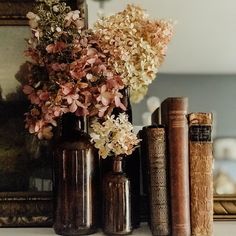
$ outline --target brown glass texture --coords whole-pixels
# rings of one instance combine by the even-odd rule
[[[110,235],[126,235],[132,233],[131,216],[131,200],[130,181],[123,172],[122,163],[122,159],[116,159],[113,163],[113,171],[107,174],[103,182],[103,230],[105,234]]]
[[[95,196],[97,186],[96,181],[97,177],[96,172],[97,166],[95,154],[93,146],[91,145],[89,136],[83,131],[68,127],[67,131],[63,134],[61,139],[57,144],[54,156],[54,229],[57,234],[64,235],[76,235],[91,234],[95,232],[97,227],[97,210],[96,194]]]
[[[124,163],[124,170],[130,180],[131,184],[131,197],[132,207],[131,211],[132,225],[133,228],[138,228],[140,225],[140,207],[139,209],[140,201],[140,157],[138,149],[136,149],[129,157],[125,158]],[[125,105],[126,109],[125,113],[127,114],[129,122],[133,123],[132,122],[132,108],[130,100],[130,91],[127,87],[122,90],[122,94],[123,96],[121,100],[121,102]],[[110,166],[109,170],[110,170],[112,166],[112,162],[110,158],[106,158],[109,160],[106,160],[102,161],[104,166],[103,167],[103,171],[107,169],[110,164]],[[117,115],[122,112],[125,112],[120,108],[115,108],[113,114]]]

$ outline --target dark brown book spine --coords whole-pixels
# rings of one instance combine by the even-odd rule
[[[212,128],[212,113],[192,113],[188,115],[189,125],[189,147],[190,169],[190,183],[191,205],[191,216],[192,236],[213,236],[213,178],[212,167],[213,163],[212,146],[212,140],[211,136]]]
[[[148,173],[149,193],[150,215],[150,223],[152,234],[155,236],[166,236],[170,235],[169,214],[169,208],[167,184],[167,166],[166,159],[165,136],[165,131],[164,127],[157,127],[151,126],[146,129],[147,144],[148,162]]]
[[[161,117],[162,123],[167,126],[167,154],[169,161],[170,183],[171,214],[172,236],[190,236],[191,232],[190,228],[190,208],[189,185],[189,170],[188,147],[188,126],[187,119],[188,99],[183,97],[178,97],[174,98],[167,98],[161,105]]]
[[[152,125],[157,125],[161,124],[160,113],[160,108],[159,107],[152,113],[151,118]]]

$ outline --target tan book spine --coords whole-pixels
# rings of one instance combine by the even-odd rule
[[[190,217],[190,207],[189,184],[189,170],[188,147],[188,126],[187,119],[188,99],[184,97],[176,97],[172,98],[167,98],[161,105],[161,122],[167,126],[167,153],[169,161],[170,183],[171,214],[172,236],[191,236]]]
[[[213,236],[213,174],[212,167],[213,163],[212,146],[212,140],[211,136],[212,128],[212,113],[192,113],[188,115],[189,125],[189,146],[190,168],[190,183],[191,205],[191,216],[192,236]]]
[[[166,236],[170,235],[169,214],[169,209],[167,175],[166,151],[165,142],[165,131],[164,127],[149,126],[146,130],[147,143],[148,163],[147,169],[148,169],[149,196],[150,210],[150,223],[152,234],[155,236]]]

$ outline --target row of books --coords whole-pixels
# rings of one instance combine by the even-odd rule
[[[144,127],[140,132],[140,136],[143,140],[141,146],[142,156],[146,156],[146,164],[147,172],[146,179],[148,187],[148,191],[150,210],[150,226],[153,235],[192,236],[213,236],[213,178],[212,167],[213,163],[211,131],[212,133],[212,113],[192,113],[188,114],[188,98],[182,97],[172,97],[167,99],[162,102],[160,107],[152,115],[152,126]]]

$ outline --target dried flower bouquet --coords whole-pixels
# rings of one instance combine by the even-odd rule
[[[31,37],[28,41],[28,48],[25,53],[29,60],[28,64],[29,72],[22,89],[32,104],[26,116],[26,126],[30,133],[37,135],[41,139],[51,139],[53,135],[53,127],[57,126],[58,118],[64,114],[70,112],[78,116],[92,116],[105,117],[111,115],[114,108],[118,107],[122,110],[127,109],[121,101],[122,95],[121,90],[125,87],[130,87],[132,100],[137,102],[145,95],[148,85],[153,81],[164,58],[167,46],[173,33],[173,24],[168,21],[150,21],[144,11],[140,8],[129,4],[125,10],[112,16],[103,18],[97,21],[93,30],[84,29],[85,23],[79,10],[72,11],[69,6],[59,0],[38,0],[35,11],[27,14],[32,33]]]
[[[30,12],[27,15],[30,20],[30,24],[32,32],[32,36],[28,42],[29,47],[25,53],[30,59],[30,75],[28,75],[27,82],[23,87],[23,91],[28,97],[32,105],[30,110],[26,115],[26,125],[30,133],[35,133],[40,139],[44,138],[49,139],[53,136],[52,128],[57,125],[57,118],[68,112],[72,112],[79,116],[92,116],[97,115],[100,117],[110,113],[114,107],[119,107],[124,110],[126,109],[119,99],[123,96],[120,92],[124,87],[121,78],[108,63],[109,55],[100,48],[93,32],[88,30],[83,29],[84,23],[78,10],[72,11],[65,3],[58,0],[40,0],[36,10],[37,14]]]
[[[136,6],[128,5],[125,10],[114,15],[98,20],[95,26],[95,32],[99,39],[99,44],[103,51],[111,53],[108,63],[114,67],[116,72],[121,75],[123,81],[126,87],[130,87],[131,97],[131,101],[138,102],[143,99],[147,91],[148,87],[156,77],[159,68],[163,61],[166,54],[167,46],[173,34],[173,24],[171,21],[161,20],[150,21],[148,16],[144,11],[144,10]]]

